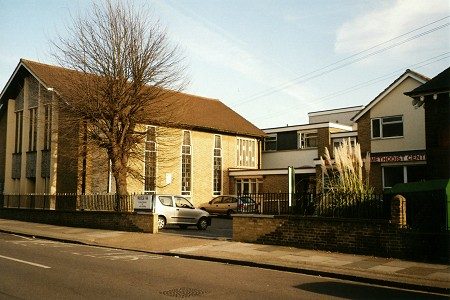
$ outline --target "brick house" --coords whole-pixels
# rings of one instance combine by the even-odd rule
[[[0,193],[6,194],[107,193],[114,193],[114,186],[106,153],[102,150],[87,146],[84,150],[82,126],[69,126],[64,123],[64,93],[67,88],[58,78],[76,76],[75,71],[22,59],[21,60],[0,95]],[[148,131],[146,141],[142,148],[142,158],[133,162],[142,175],[142,180],[128,178],[129,193],[163,193],[182,194],[191,199],[195,204],[210,199],[215,195],[229,193],[230,180],[228,174],[228,169],[258,169],[260,165],[261,140],[266,134],[218,100],[176,92],[159,103],[166,106],[165,101],[178,101],[170,119],[143,120],[141,127]],[[81,150],[94,154],[89,156],[80,156]]]
[[[411,105],[411,98],[403,94],[420,86],[429,80],[427,77],[408,69],[351,119],[357,123],[358,132],[357,136],[363,157],[369,152],[371,156],[370,184],[375,188],[375,192],[379,193],[397,183],[420,181],[425,179],[426,167],[427,162],[425,136],[425,111],[422,107],[416,108]]]
[[[420,108],[424,103],[425,115],[426,154],[427,156],[427,179],[446,179],[450,178],[450,68],[447,68],[427,82],[411,91],[404,94],[413,98],[413,105]]]
[[[322,173],[319,159],[325,152],[325,147],[332,151],[345,137],[356,143],[357,135],[355,124],[350,119],[364,107],[356,106],[309,113],[309,124],[263,129],[266,134],[263,147],[262,158],[262,167],[258,170],[229,170],[230,175],[234,180],[234,189],[235,193],[289,192],[288,177],[288,166],[294,166],[296,191],[309,193],[322,191]],[[234,190],[232,185],[229,190]]]

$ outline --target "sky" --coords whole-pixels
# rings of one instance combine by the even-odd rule
[[[184,92],[210,98],[218,99],[260,128],[270,128],[308,123],[308,112],[369,104],[372,100],[408,68],[431,78],[450,66],[450,0],[265,0],[136,0],[137,7],[143,4],[167,28],[169,40],[180,47],[188,65],[187,74],[190,83]],[[4,88],[21,58],[52,64],[56,64],[50,53],[50,41],[55,40],[58,34],[64,36],[73,16],[88,10],[91,4],[91,0],[0,0],[0,89]]]

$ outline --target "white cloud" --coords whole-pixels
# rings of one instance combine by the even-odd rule
[[[405,33],[413,29],[449,15],[450,7],[448,0],[435,0],[431,1],[415,0],[397,0],[392,3],[380,2],[381,7],[377,9],[358,16],[353,19],[346,22],[337,30],[335,46],[336,53],[353,53],[361,51]],[[420,43],[410,42],[394,49],[398,52],[410,51],[412,47],[419,51],[418,47],[426,47],[425,43]],[[440,38],[445,33],[448,38],[449,26],[439,31]],[[435,25],[440,25],[450,20],[447,19]],[[434,40],[438,40],[438,37],[432,33]],[[425,29],[431,29],[431,26]],[[441,43],[446,41],[440,41]]]

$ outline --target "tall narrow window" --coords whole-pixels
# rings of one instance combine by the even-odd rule
[[[220,195],[222,190],[222,153],[221,140],[221,136],[215,134],[214,149],[213,153],[214,157],[214,166],[213,187],[213,194],[216,195]]]
[[[23,117],[23,111],[21,110],[22,111],[17,111],[15,112],[16,116],[15,138],[15,153],[21,153],[22,151],[22,137]]]
[[[256,157],[257,153],[256,146],[256,140],[252,139],[237,138],[237,146],[236,148],[237,158],[236,162],[238,167],[256,167]]]
[[[37,133],[37,107],[35,107],[29,109],[29,144],[28,151],[36,151]]]
[[[182,187],[181,194],[184,195],[190,195],[191,193],[191,174],[192,170],[191,155],[191,139],[190,132],[188,131],[183,131],[182,155]]]
[[[151,194],[156,192],[156,127],[148,126],[147,128],[147,132],[145,146],[145,177],[144,192],[147,194]]]
[[[44,105],[44,150],[49,150],[51,147],[51,114],[52,116],[51,104]]]

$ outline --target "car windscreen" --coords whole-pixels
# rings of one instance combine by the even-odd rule
[[[249,197],[239,197],[239,201],[246,204],[253,203],[254,203],[254,200]]]
[[[173,201],[171,196],[160,196],[158,197],[160,202],[165,206],[173,206]]]

